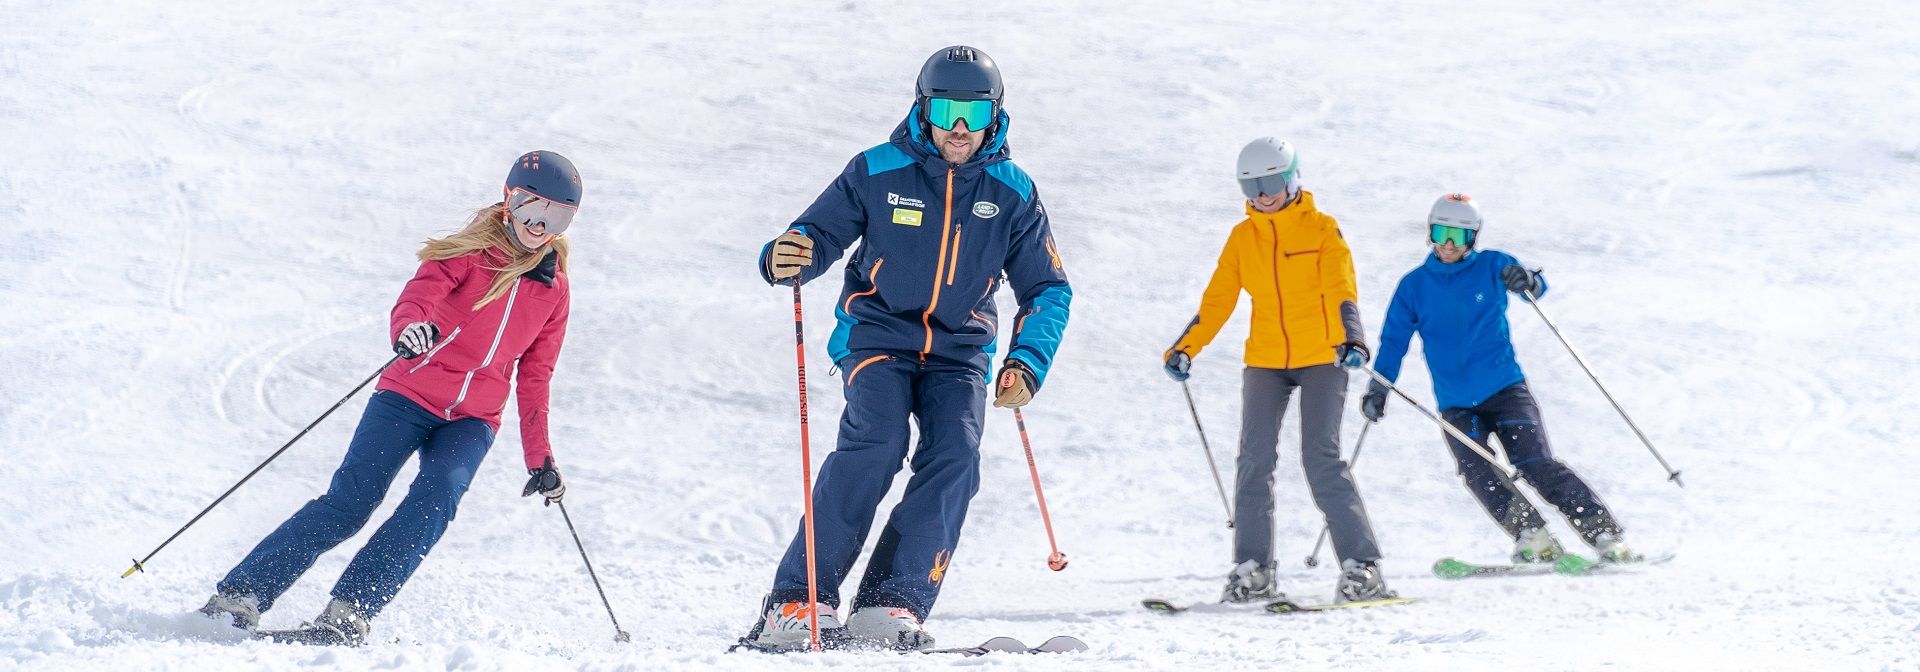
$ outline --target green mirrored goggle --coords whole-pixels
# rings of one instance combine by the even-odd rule
[[[978,131],[984,129],[993,122],[994,112],[994,102],[986,100],[958,100],[942,98],[930,98],[927,103],[927,121],[942,130],[952,131],[958,122],[964,120],[969,131]]]
[[[1470,229],[1439,224],[1432,224],[1430,230],[1430,239],[1433,244],[1438,245],[1451,243],[1459,247],[1467,247],[1471,245],[1475,237],[1476,231]]]

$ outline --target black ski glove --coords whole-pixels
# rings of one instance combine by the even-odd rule
[[[549,456],[542,467],[529,469],[530,477],[523,491],[523,497],[539,493],[545,496],[545,504],[549,506],[561,500],[565,493],[566,488],[559,472],[551,456]]]
[[[1516,294],[1527,292],[1537,293],[1539,289],[1538,270],[1530,271],[1517,264],[1511,264],[1502,270],[1501,277],[1507,289]]]
[[[1370,422],[1378,422],[1384,415],[1384,411],[1388,390],[1375,380],[1370,384],[1368,390],[1363,396],[1360,403],[1360,409],[1364,417]]]

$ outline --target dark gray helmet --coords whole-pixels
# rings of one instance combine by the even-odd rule
[[[571,161],[556,152],[542,150],[529,152],[517,159],[505,182],[505,191],[523,189],[550,200],[570,206],[578,207],[582,194],[582,187],[579,175]]]
[[[979,100],[996,101],[996,106],[1003,96],[1003,86],[1000,72],[992,59],[984,52],[970,46],[956,45],[939,50],[926,61],[919,74],[916,85],[916,100],[923,103],[928,99],[936,97],[960,100]]]

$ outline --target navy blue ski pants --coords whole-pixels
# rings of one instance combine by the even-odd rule
[[[918,356],[858,351],[840,363],[845,372],[846,407],[840,422],[838,444],[821,465],[813,493],[816,539],[816,564],[820,602],[840,608],[840,589],[865,542],[879,505],[908,455],[910,417],[917,421],[920,436],[910,462],[912,473],[903,496],[883,527],[851,608],[878,606],[908,608],[923,620],[929,615],[951,562],[969,504],[979,485],[979,449],[986,383],[979,369],[950,363],[919,363]],[[807,601],[804,527],[795,535],[777,571],[771,598],[774,603]]]
[[[492,428],[481,420],[468,418],[448,422],[399,394],[385,391],[373,394],[340,467],[334,473],[327,492],[310,501],[262,541],[217,586],[221,592],[253,593],[263,613],[322,555],[361,530],[381,503],[397,473],[416,451],[421,455],[419,470],[400,506],[354,557],[332,591],[332,597],[354,603],[370,618],[387,605],[443,534],[494,437]]]
[[[1511,385],[1475,407],[1445,409],[1442,414],[1447,421],[1490,451],[1489,433],[1494,431],[1514,468],[1549,502],[1557,508],[1589,544],[1601,533],[1619,533],[1623,530],[1596,494],[1576,473],[1552,455],[1538,407],[1525,382]],[[1508,535],[1517,539],[1523,529],[1546,526],[1543,518],[1522,494],[1502,484],[1492,466],[1472,449],[1448,436],[1446,441],[1459,463],[1459,473],[1470,491]]]

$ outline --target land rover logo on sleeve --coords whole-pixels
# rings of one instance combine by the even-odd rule
[[[978,201],[972,207],[973,214],[983,219],[995,217],[999,212],[999,207],[992,202],[984,201]]]

